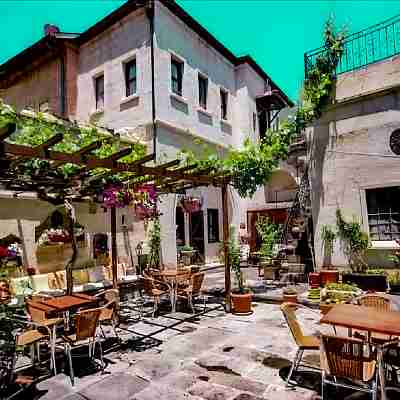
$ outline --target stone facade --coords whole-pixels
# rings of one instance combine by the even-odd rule
[[[239,62],[232,53],[228,58],[220,49],[211,44],[173,12],[161,1],[156,1],[154,13],[155,101],[157,134],[153,142],[150,21],[143,7],[128,13],[99,33],[77,46],[69,42],[63,47],[65,52],[66,110],[67,115],[81,121],[90,121],[125,133],[127,139],[132,135],[147,141],[149,153],[154,143],[158,162],[174,159],[182,148],[200,149],[197,139],[223,152],[229,146],[239,147],[247,136],[256,141],[259,137],[258,121],[254,124],[254,116],[257,112],[256,97],[263,95],[268,84],[265,73],[261,73],[247,61]],[[52,111],[60,112],[59,59],[54,58],[27,77],[19,80],[1,93],[5,100],[21,108],[38,102],[41,94],[49,96]],[[162,259],[165,264],[176,264],[176,227],[175,216],[178,198],[173,195],[163,197],[160,205],[162,233]],[[207,208],[219,209],[219,238],[222,239],[222,215],[220,190],[213,188],[199,188],[189,194],[203,197],[204,253],[206,261],[214,260],[218,257],[219,243],[208,243]],[[253,199],[242,200],[232,190],[230,194],[230,222],[237,224],[245,222],[248,205],[264,205],[268,191],[261,189]],[[137,91],[127,98],[125,94],[124,64],[136,59],[137,73]],[[181,96],[171,92],[171,61],[172,57],[182,62],[184,70]],[[94,81],[100,75],[104,75],[104,109],[96,110]],[[199,107],[198,75],[208,78],[207,110]],[[228,110],[226,120],[221,120],[221,89],[228,93]],[[186,215],[185,222],[186,241],[188,242],[189,220]],[[132,232],[140,232],[143,239],[143,230],[132,227]],[[83,212],[79,215],[82,224],[87,215]]]
[[[391,151],[389,144],[390,135],[396,129],[400,128],[399,115],[399,101],[400,89],[398,82],[400,71],[400,56],[390,59],[372,64],[360,69],[339,75],[336,87],[335,103],[315,125],[308,131],[309,152],[308,156],[310,168],[314,226],[315,230],[315,249],[317,265],[321,267],[325,264],[321,234],[322,226],[326,224],[335,225],[335,209],[340,208],[348,220],[354,217],[361,223],[364,230],[369,233],[368,213],[366,198],[366,189],[400,186],[399,158]],[[372,240],[372,246],[368,253],[368,263],[373,266],[391,266],[387,258],[388,253],[398,245],[392,240]],[[346,266],[347,262],[339,242],[336,240],[332,261],[334,266]]]

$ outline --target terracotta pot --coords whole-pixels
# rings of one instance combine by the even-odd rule
[[[252,302],[252,293],[240,294],[231,293],[232,312],[236,314],[247,314],[252,312],[251,306]]]
[[[321,278],[320,273],[310,273],[308,278],[309,282],[309,286],[312,288],[316,288],[320,287],[321,283]]]
[[[292,303],[296,304],[297,302],[297,294],[283,294],[283,302]]]
[[[320,273],[322,287],[329,283],[338,283],[339,279],[339,271],[335,270],[321,270]]]

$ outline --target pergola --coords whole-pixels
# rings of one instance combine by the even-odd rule
[[[93,154],[94,150],[99,149],[103,145],[103,141],[95,141],[72,153],[56,151],[52,148],[64,139],[63,133],[57,133],[44,142],[36,146],[30,146],[13,143],[7,139],[16,132],[16,124],[8,123],[0,128],[0,185],[4,188],[18,193],[25,192],[36,192],[39,198],[51,202],[61,204],[66,200],[78,202],[96,200],[99,182],[104,177],[123,173],[122,183],[134,188],[144,182],[153,183],[159,193],[181,193],[188,189],[204,186],[220,187],[222,196],[223,230],[223,237],[225,260],[225,286],[226,308],[230,312],[230,297],[231,287],[230,268],[227,255],[227,249],[229,236],[228,221],[228,195],[227,188],[230,182],[230,177],[223,174],[211,174],[207,170],[200,171],[196,164],[184,165],[177,159],[162,164],[149,166],[145,164],[155,160],[155,154],[150,154],[129,163],[120,160],[132,152],[132,147],[125,147],[105,158],[101,158]],[[66,179],[62,179],[46,174],[26,177],[22,177],[17,167],[30,159],[47,160],[50,164],[50,171],[68,163],[79,166],[79,171]],[[111,210],[111,238],[113,286],[117,288],[116,210],[114,206]],[[72,271],[77,251],[73,233],[73,218],[69,227],[72,240],[73,256],[67,271],[67,292],[72,293]],[[100,174],[90,175],[91,171],[100,168],[104,171]]]

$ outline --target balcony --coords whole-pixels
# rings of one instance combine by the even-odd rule
[[[355,70],[376,62],[392,57],[400,53],[400,14],[387,20],[346,37],[344,43],[344,51],[335,73],[339,74]],[[309,72],[314,68],[319,58],[327,51],[325,46],[317,49],[304,53],[305,71],[306,78]]]

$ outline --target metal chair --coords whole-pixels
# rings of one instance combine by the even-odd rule
[[[359,339],[353,338],[322,335],[321,340],[321,357],[322,379],[322,400],[326,399],[326,393],[324,389],[326,384],[344,388],[353,389],[372,394],[372,399],[376,400],[377,398],[379,373],[378,375],[378,366],[379,362],[377,348],[370,343]],[[345,382],[339,382],[338,379],[346,379]],[[347,383],[347,379],[351,381],[351,384]]]
[[[178,297],[181,297],[187,299],[188,303],[192,310],[193,315],[195,311],[193,303],[193,299],[196,297],[203,296],[204,312],[206,308],[205,297],[201,290],[204,279],[205,273],[196,273],[191,276],[189,286],[185,287],[181,289],[178,288]]]
[[[295,357],[292,363],[290,371],[287,378],[287,384],[291,385],[291,379],[293,374],[297,371],[303,356],[304,351],[309,350],[320,350],[320,342],[318,337],[314,336],[304,335],[303,331],[297,319],[295,312],[297,305],[290,303],[283,303],[280,308],[283,314],[288,325],[292,335],[298,347]]]
[[[107,302],[103,306],[99,307],[100,313],[98,322],[102,334],[105,339],[106,337],[103,329],[103,325],[110,325],[112,328],[116,337],[119,339],[119,336],[116,329],[119,323],[118,313],[117,311],[119,307],[119,293],[117,289],[110,289],[96,295],[95,297],[103,297]]]
[[[63,336],[63,340],[64,350],[69,362],[70,377],[72,385],[74,385],[74,373],[72,361],[72,350],[87,345],[89,358],[93,360],[95,355],[95,348],[97,344],[99,348],[101,369],[104,370],[101,341],[96,337],[96,333],[99,317],[101,313],[101,309],[97,308],[82,311],[76,314],[75,325],[76,330],[75,334]]]

